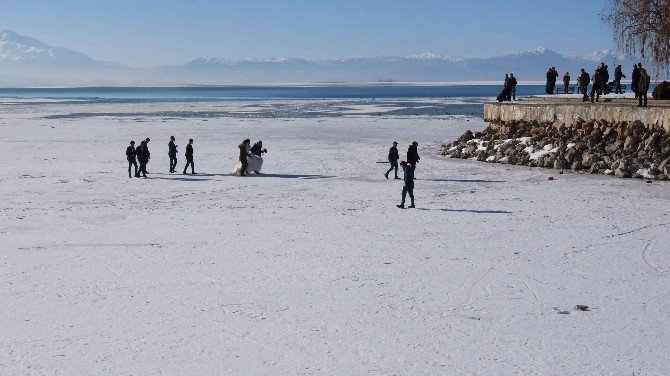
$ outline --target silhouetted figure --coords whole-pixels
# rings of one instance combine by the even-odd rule
[[[193,143],[193,139],[189,139],[189,143],[187,144],[185,152],[186,164],[183,171],[183,174],[187,174],[187,170],[190,164],[192,174],[195,174],[194,169],[194,156]]]
[[[136,152],[137,158],[139,162],[139,173],[135,176],[139,177],[140,172],[146,179],[146,166],[148,162],[149,158],[149,152],[146,146],[146,140],[141,142],[140,146],[136,148]]]
[[[129,165],[128,166],[128,170],[129,178],[132,178],[134,176],[138,176],[138,167],[136,157],[135,143],[134,141],[130,141],[130,143],[126,150],[126,154]],[[131,166],[134,166],[134,175],[131,174]]]
[[[398,174],[398,165],[399,155],[398,151],[397,146],[398,143],[394,141],[392,147],[390,147],[388,155],[388,160],[390,164],[390,168],[388,170],[385,174],[386,179],[388,179],[388,177],[389,173],[393,170],[395,170],[395,179],[399,179]]]
[[[239,150],[239,160],[242,164],[240,172],[240,176],[246,176],[246,172],[248,165],[247,156],[248,158],[249,152],[247,149],[248,148],[250,144],[250,139],[246,139],[238,146]]]
[[[623,74],[622,70],[622,66],[618,65],[615,69],[614,75],[615,89],[615,94],[623,94],[623,92],[621,88],[621,79],[627,77]]]
[[[144,168],[144,173],[148,173],[146,169],[146,165],[147,165],[150,159],[150,152],[148,147],[149,141],[150,143],[150,138],[146,138],[144,147],[146,151],[146,162]]]
[[[590,98],[591,102],[598,101],[604,87],[605,82],[604,69],[603,71],[604,63],[598,68],[597,68],[594,74],[593,81]]]
[[[414,141],[409,147],[407,153],[407,162],[412,165],[414,169],[416,168],[416,164],[420,161],[420,157],[418,153],[418,142]]]
[[[174,173],[177,163],[177,146],[175,143],[175,137],[171,135],[170,140],[168,146],[169,150],[168,153],[170,161],[170,165],[169,170],[170,173]]]
[[[516,101],[516,93],[517,79],[515,78],[513,73],[510,73],[510,79],[509,84],[511,95],[512,100]]]
[[[547,81],[546,86],[546,94],[553,94],[558,75],[559,75],[555,68],[556,67],[551,67],[548,71],[546,77]]]
[[[563,77],[564,91],[567,95],[571,78],[568,72],[567,71]]]
[[[263,148],[262,140],[258,140],[250,149],[251,159],[247,158],[247,162],[251,161],[251,168],[255,174],[261,174],[260,171],[262,167],[264,161],[262,157],[262,153],[267,153],[267,149]]]
[[[401,204],[396,207],[403,209],[405,208],[404,203],[405,205],[406,195],[409,194],[411,200],[411,204],[408,208],[415,208],[414,197],[413,193],[414,185],[414,166],[409,164],[405,161],[402,161],[400,164],[403,170],[404,180],[404,185],[402,191],[402,195]]]
[[[635,98],[638,99],[639,97],[639,89],[638,89],[640,77],[640,69],[642,68],[641,64],[635,64],[632,72],[631,79],[632,80],[631,84],[631,88],[632,90],[635,94]]]
[[[639,95],[639,102],[638,107],[647,107],[647,96],[650,84],[650,77],[644,68],[640,68],[640,77],[638,85]]]
[[[580,89],[583,96],[582,102],[587,102],[589,99],[588,90],[588,86],[591,79],[590,75],[582,68],[581,70],[581,74],[579,80]]]

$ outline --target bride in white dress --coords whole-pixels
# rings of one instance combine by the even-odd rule
[[[255,143],[253,147],[250,144],[250,140],[247,139],[239,146],[240,150],[240,157],[233,171],[233,174],[238,174],[245,175],[254,172],[255,174],[259,174],[263,164],[262,154],[267,153],[267,149],[263,149],[261,140]],[[242,158],[246,158],[247,166],[243,174],[242,171],[243,165]]]

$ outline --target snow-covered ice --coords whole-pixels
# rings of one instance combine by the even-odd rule
[[[189,111],[189,104],[5,105],[0,116],[1,166],[0,275],[0,374],[71,374],[401,375],[422,374],[470,375],[515,374],[566,375],[579,374],[670,375],[670,232],[669,183],[639,181],[449,159],[436,155],[442,141],[457,139],[466,129],[481,130],[486,126],[481,119],[444,116],[349,116],[308,118],[216,118],[160,116],[157,106],[168,112]],[[422,158],[416,173],[416,209],[397,210],[402,183],[384,179],[386,153],[392,140],[400,141],[402,157],[410,141],[418,140]],[[261,139],[268,149],[262,175],[244,178],[228,175],[235,163],[237,145],[243,138]],[[128,141],[151,137],[150,179],[127,179],[124,151]],[[168,174],[167,143],[171,134],[177,137],[180,170],[187,138],[194,138],[196,176]],[[64,116],[70,113],[138,113],[134,116]],[[578,304],[590,306],[588,311],[572,310]]]

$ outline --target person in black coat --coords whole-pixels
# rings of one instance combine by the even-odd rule
[[[615,70],[614,76],[615,88],[615,94],[623,94],[623,92],[621,89],[621,79],[627,77],[623,74],[622,70],[622,66],[618,65]]]
[[[414,141],[409,147],[407,153],[407,163],[409,163],[415,170],[416,166],[420,159],[420,157],[418,154],[418,142]]]
[[[239,146],[238,144],[239,152],[239,162],[240,160],[242,166],[240,172],[240,176],[246,176],[246,170],[248,166],[248,162],[247,158],[248,154],[247,148],[250,144],[250,140],[249,139],[245,139]]]
[[[604,78],[603,65],[597,68],[594,74],[594,80],[591,91],[590,98],[591,102],[599,101],[599,97],[602,93],[603,88],[606,82]]]
[[[148,173],[146,170],[146,166],[148,163],[150,159],[150,152],[148,146],[149,141],[150,143],[150,138],[146,138],[145,141],[145,145],[144,147],[146,151],[146,160],[144,172],[147,173]]]
[[[177,163],[177,146],[175,143],[175,137],[171,135],[170,140],[168,146],[168,153],[170,161],[170,165],[169,170],[170,173],[174,173]]]
[[[632,90],[635,94],[635,98],[638,99],[639,97],[639,81],[641,76],[640,73],[640,69],[642,68],[641,64],[635,64],[632,73],[632,75],[631,80],[632,78],[631,87]]]
[[[138,167],[136,157],[135,143],[134,141],[130,141],[130,145],[127,147],[126,152],[127,160],[129,164],[128,166],[128,170],[129,178],[132,178],[133,176],[131,173],[131,166],[134,166],[134,176],[138,176]]]
[[[189,139],[189,143],[186,147],[185,155],[187,163],[186,164],[183,171],[183,175],[187,173],[187,169],[190,164],[191,168],[192,174],[196,174],[194,171],[194,158],[193,143],[193,139]]]
[[[411,204],[408,208],[415,208],[413,191],[414,187],[414,166],[410,165],[406,161],[402,161],[400,164],[403,170],[404,180],[404,187],[403,185],[401,204],[396,207],[403,209],[405,208],[404,203],[405,203],[406,195],[409,194],[411,200]]]
[[[395,179],[400,179],[398,176],[398,165],[399,155],[397,147],[398,143],[394,141],[392,147],[390,147],[388,155],[388,160],[390,164],[390,168],[388,170],[385,174],[386,179],[388,179],[388,177],[389,173],[393,170],[395,170]]]
[[[139,177],[140,172],[146,179],[146,165],[149,159],[149,154],[148,149],[146,146],[146,141],[141,141],[140,146],[136,148],[136,152],[137,158],[139,162],[139,171],[136,176]]]
[[[509,87],[511,95],[511,99],[515,101],[516,101],[516,93],[517,79],[515,78],[513,73],[510,73],[509,83]]]
[[[263,148],[262,140],[261,142],[260,140],[257,142],[251,147],[250,152],[255,155],[261,157],[263,153],[267,153],[267,149]]]
[[[583,96],[582,102],[587,102],[589,99],[588,90],[588,86],[591,79],[590,75],[582,68],[581,70],[581,74],[579,80],[580,89]]]

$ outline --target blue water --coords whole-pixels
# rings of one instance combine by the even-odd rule
[[[95,87],[73,88],[0,88],[0,97],[9,98],[36,98],[86,100],[98,102],[132,102],[181,101],[240,100],[261,100],[284,99],[306,100],[327,99],[358,99],[439,98],[495,98],[501,90],[501,85],[456,86],[375,85],[348,86],[342,85],[322,85],[320,86],[208,86],[186,87]],[[524,96],[542,94],[545,87],[537,85],[517,87],[517,96]]]

